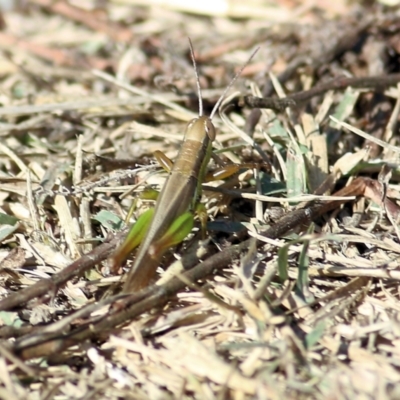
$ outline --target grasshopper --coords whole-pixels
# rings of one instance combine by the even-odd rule
[[[199,116],[188,123],[180,151],[158,198],[154,209],[150,209],[142,215],[131,229],[122,245],[118,248],[112,257],[114,268],[118,268],[133,250],[139,246],[135,261],[129,272],[123,288],[123,293],[131,293],[147,286],[154,276],[162,257],[169,248],[182,242],[192,229],[193,225],[193,212],[201,196],[201,190],[207,166],[210,160],[212,149],[212,143],[216,136],[216,130],[213,124],[212,120],[229,90],[258,50],[257,48],[248,60],[230,82],[216,103],[209,117],[203,115],[203,103],[198,72],[192,44],[189,38],[190,51],[196,78],[197,90],[199,101]]]

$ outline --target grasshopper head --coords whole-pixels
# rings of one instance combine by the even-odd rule
[[[215,139],[216,133],[215,128],[210,118],[205,116],[201,116],[193,119],[188,123],[186,130],[186,134],[185,136],[187,139],[202,142],[206,136],[207,136],[211,142]]]
[[[189,37],[189,43],[191,56],[195,73],[197,89],[199,101],[199,117],[190,121],[187,127],[185,137],[188,139],[194,140],[202,143],[207,136],[211,142],[214,141],[216,134],[214,125],[212,124],[212,120],[222,103],[227,93],[242,72],[245,67],[255,55],[258,50],[258,48],[253,52],[251,56],[231,81],[222,94],[215,105],[209,117],[203,116],[203,101],[201,93],[200,81],[193,49],[192,43]]]

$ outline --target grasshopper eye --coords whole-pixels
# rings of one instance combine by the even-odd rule
[[[204,128],[207,135],[211,141],[214,141],[216,136],[215,128],[210,119],[208,119],[205,121]]]

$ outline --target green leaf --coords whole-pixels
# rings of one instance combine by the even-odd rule
[[[0,320],[7,326],[13,326],[18,328],[22,326],[23,324],[22,320],[19,317],[17,312],[12,312],[0,311]]]
[[[286,281],[288,278],[288,257],[289,245],[286,245],[279,249],[278,256],[278,274],[281,281]]]
[[[286,161],[287,169],[287,180],[286,184],[287,188],[287,196],[289,200],[293,197],[299,196],[305,192],[306,184],[306,177],[304,160],[300,150],[297,153],[293,148],[289,148],[287,152],[287,157]]]
[[[9,214],[0,213],[0,242],[1,242],[15,231],[19,228],[18,227],[19,219],[13,216],[7,215]]]
[[[298,279],[297,277],[296,288],[298,293],[304,300],[309,301],[313,301],[314,299],[312,295],[309,291],[308,280],[308,276],[309,258],[307,254],[308,248],[309,248],[310,240],[305,240],[301,251],[299,256]],[[308,235],[312,233],[314,229],[314,225],[312,222],[307,231]]]
[[[280,138],[285,140],[285,141],[289,139],[289,136],[285,128],[279,119],[276,118],[272,123],[268,129],[268,133],[269,135],[274,141],[275,142],[277,138]]]
[[[278,274],[281,280],[285,280],[288,279],[288,259],[289,247],[296,244],[310,242],[311,240],[314,242],[324,241],[328,240],[340,242],[341,238],[334,235],[317,236],[317,235],[306,234],[298,238],[287,243],[279,249],[278,254]],[[308,276],[301,275],[302,283],[307,282]],[[309,229],[313,230],[313,225],[311,225]],[[304,251],[306,251],[308,247],[307,243],[307,248],[303,248]],[[306,265],[306,262],[304,258],[304,265]],[[301,272],[304,274],[304,271]]]
[[[320,339],[323,335],[326,327],[326,325],[325,321],[320,321],[311,332],[310,332],[305,336],[304,343],[307,350],[310,350]]]
[[[122,229],[123,225],[123,220],[122,220],[115,214],[109,211],[105,210],[102,210],[96,214],[93,218],[95,220],[99,222],[105,228],[117,231]]]
[[[0,228],[0,242],[1,242],[15,231],[18,229],[18,225],[13,226],[11,225],[1,225]]]
[[[0,213],[0,225],[12,225],[12,226],[16,225],[19,220],[19,219],[13,216],[7,215],[9,214]]]
[[[343,98],[337,106],[333,114],[334,117],[340,121],[343,121],[351,114],[360,94],[360,90],[355,90],[349,86],[345,92]],[[329,126],[337,129],[339,128],[337,124],[330,119]]]

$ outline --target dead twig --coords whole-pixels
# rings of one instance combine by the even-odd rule
[[[50,279],[43,279],[31,286],[12,294],[0,301],[0,310],[9,310],[22,305],[35,298],[39,298],[43,296],[55,295],[59,288],[65,284],[69,280],[75,276],[79,276],[86,271],[92,268],[97,264],[107,259],[126,233],[123,230],[99,246],[89,253],[83,256],[58,273],[53,275]]]
[[[349,87],[358,88],[371,89],[375,90],[384,88],[395,85],[400,81],[400,74],[388,74],[388,75],[365,77],[358,78],[354,77],[350,78],[344,77],[339,77],[306,91],[298,92],[281,99],[250,96],[245,96],[239,100],[239,105],[251,108],[270,109],[280,112],[284,110],[287,107],[295,107],[312,98],[323,94],[330,90],[343,90]]]

